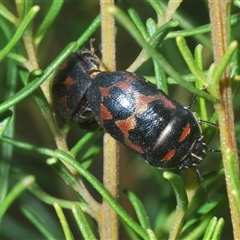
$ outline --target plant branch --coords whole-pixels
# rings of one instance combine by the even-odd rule
[[[109,7],[114,5],[114,0],[108,1],[103,0],[100,1],[101,7],[101,11],[102,21],[101,25],[102,43],[102,54],[103,62],[109,71],[114,71],[116,67],[115,54],[115,33],[114,24],[115,24],[113,16],[108,11]],[[119,160],[118,151],[118,144],[110,135],[106,134],[104,136],[103,163],[103,183],[105,187],[116,200],[118,197],[118,164]],[[104,199],[102,204],[101,213],[101,219],[99,223],[99,228],[101,239],[118,239],[118,217],[116,213],[110,206],[108,202]]]
[[[235,191],[234,182],[239,181],[239,166],[235,135],[234,128],[234,118],[232,102],[232,95],[230,79],[230,69],[228,67],[222,75],[220,82],[220,87],[221,101],[214,104],[215,109],[218,116],[219,122],[220,135],[223,163],[225,171],[225,176],[230,208],[231,212],[231,216],[233,227],[234,239],[240,239],[240,217],[238,213],[238,207],[236,199],[234,195]],[[230,1],[228,0],[220,1],[222,0],[209,0],[210,15],[210,19],[212,28],[212,40],[213,44],[214,58],[216,65],[220,62],[229,44],[230,35],[229,32],[229,13]],[[230,162],[235,171],[235,175],[233,176],[229,167]]]

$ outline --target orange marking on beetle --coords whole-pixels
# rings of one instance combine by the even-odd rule
[[[161,101],[165,104],[168,109],[176,109],[176,107],[167,97],[158,95],[158,96],[155,97],[156,101],[157,99]]]
[[[131,117],[125,120],[116,121],[116,124],[117,126],[121,131],[124,134],[125,144],[132,149],[140,154],[142,154],[144,152],[141,146],[139,146],[135,144],[131,141],[129,139],[129,132],[130,130],[135,128],[136,124],[136,123]]]
[[[142,148],[139,146],[134,144],[130,141],[127,141],[126,144],[132,149],[140,154],[142,154],[144,152]]]
[[[131,87],[131,84],[127,81],[121,81],[119,82],[115,85],[115,86],[121,89],[122,90],[127,92],[127,90],[128,92]]]
[[[102,97],[110,96],[109,89],[107,88],[100,88]]]
[[[139,110],[141,112],[145,112],[148,108],[148,104],[156,99],[154,96],[146,96],[138,93],[136,97],[137,106],[136,106]]]
[[[133,119],[131,119],[127,118],[129,119],[117,121],[116,124],[118,127],[128,139],[129,133],[130,130],[135,128],[136,123],[131,120]]]
[[[101,104],[101,110],[100,108],[101,114],[101,118],[103,121],[106,120],[112,119],[112,115],[109,111],[105,106]]]
[[[171,160],[174,156],[176,152],[176,150],[172,149],[173,150],[168,151],[166,155],[163,157],[162,161],[166,161]]]
[[[70,86],[73,84],[75,84],[75,80],[70,77],[67,77],[64,82],[65,85]]]
[[[138,93],[138,95],[136,97],[137,106],[139,109],[139,111],[143,112],[147,110],[148,108],[148,104],[154,101],[159,100],[164,103],[167,108],[170,109],[176,109],[176,106],[169,100],[164,96],[155,95],[151,96],[146,96]]]
[[[180,142],[186,139],[186,137],[190,134],[191,130],[190,124],[187,124],[184,128],[179,139],[179,143]]]

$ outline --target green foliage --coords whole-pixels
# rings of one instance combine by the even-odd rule
[[[112,223],[102,223],[103,206],[102,199],[106,200],[120,218],[120,239],[217,239],[232,238],[229,234],[232,230],[228,199],[231,195],[238,205],[234,210],[239,219],[240,209],[239,169],[233,162],[235,157],[233,149],[228,150],[227,164],[224,169],[229,173],[228,178],[233,190],[227,194],[221,157],[221,153],[210,153],[199,167],[203,177],[203,183],[200,182],[195,170],[191,168],[188,173],[177,171],[164,171],[152,168],[138,157],[125,149],[121,149],[120,169],[119,200],[114,199],[104,186],[102,179],[104,170],[102,166],[102,130],[87,131],[70,124],[64,124],[56,118],[51,106],[51,97],[49,91],[53,74],[62,62],[73,52],[84,45],[88,47],[90,38],[95,38],[96,49],[101,44],[100,29],[101,19],[98,1],[35,1],[23,0],[0,2],[0,144],[0,239],[100,239],[105,227]],[[239,78],[239,53],[237,41],[239,37],[240,12],[236,6],[235,14],[227,18],[233,41],[226,49],[221,61],[217,64],[212,60],[213,50],[210,34],[211,28],[205,1],[183,3],[179,7],[175,1],[169,1],[168,7],[162,1],[154,0],[142,2],[124,0],[106,10],[116,18],[116,34],[117,64],[118,68],[133,71],[143,75],[176,100],[185,104],[189,102],[192,94],[198,95],[198,105],[195,110],[200,118],[206,121],[217,122],[217,116],[213,109],[221,98],[220,84],[222,73],[230,67],[236,97]],[[215,139],[217,130],[203,125],[205,139],[219,149],[218,135]],[[201,184],[206,184],[211,201],[209,203]],[[239,117],[236,113],[236,136],[240,130]],[[239,102],[233,99],[235,113],[240,108]],[[201,87],[206,87],[208,91],[201,91]],[[235,1],[235,5],[239,7],[239,1]]]

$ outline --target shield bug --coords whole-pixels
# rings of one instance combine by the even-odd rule
[[[87,97],[87,93],[88,89],[92,82],[95,76],[101,71],[105,70],[100,61],[98,57],[91,51],[83,47],[82,49],[70,55],[66,61],[62,64],[56,73],[52,82],[51,88],[53,107],[55,111],[64,121],[69,122],[73,122],[79,124],[83,128],[88,128],[94,125],[96,122],[89,107]]]
[[[135,152],[148,162],[152,166],[160,168],[173,168],[184,169],[197,166],[203,159],[206,154],[206,146],[204,142],[199,122],[190,110],[172,99],[154,85],[141,76],[125,71],[117,71],[115,72],[101,72],[95,76],[93,83],[88,87],[87,96],[90,108],[95,118],[101,127],[114,138]]]

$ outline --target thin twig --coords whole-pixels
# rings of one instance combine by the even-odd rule
[[[100,1],[101,5],[101,10],[102,22],[101,26],[102,42],[102,54],[103,62],[109,71],[114,71],[116,67],[115,58],[115,38],[114,19],[112,15],[108,11],[109,7],[114,5],[114,1],[112,0],[107,1],[103,0]],[[118,198],[118,144],[110,135],[106,134],[104,136],[103,175],[103,182],[104,186],[111,194],[114,198]],[[116,213],[104,199],[102,205],[101,211],[102,210],[101,214],[102,218],[99,224],[99,228],[101,239],[109,239],[113,240],[118,239],[118,217]]]

